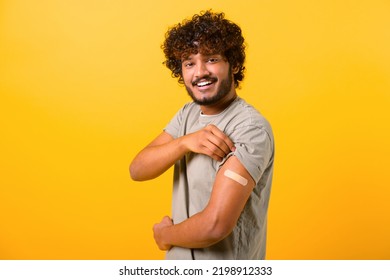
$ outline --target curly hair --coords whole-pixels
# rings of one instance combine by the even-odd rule
[[[243,80],[244,76],[245,47],[244,40],[241,29],[238,25],[226,19],[224,13],[214,13],[209,10],[195,15],[189,20],[185,20],[169,29],[165,35],[165,40],[162,46],[166,59],[164,63],[172,72],[172,77],[178,78],[179,83],[183,84],[182,69],[182,59],[190,55],[199,53],[204,54],[221,54],[226,58],[230,65],[231,69],[234,69],[234,79],[235,87],[238,88],[239,82]]]

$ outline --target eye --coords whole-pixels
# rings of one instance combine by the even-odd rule
[[[184,61],[183,64],[184,67],[187,68],[191,68],[194,64],[190,61]]]
[[[216,63],[220,60],[219,59],[215,57],[212,57],[208,59],[207,62],[212,63]]]

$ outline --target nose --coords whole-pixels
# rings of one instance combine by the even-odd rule
[[[201,61],[200,60],[197,64],[196,62],[195,77],[198,78],[205,76],[210,75],[210,73],[205,62]]]

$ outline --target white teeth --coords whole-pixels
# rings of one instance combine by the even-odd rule
[[[200,82],[196,85],[199,87],[201,87],[211,84],[211,81],[202,81],[204,82]]]

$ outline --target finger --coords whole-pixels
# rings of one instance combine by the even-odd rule
[[[209,146],[203,146],[202,151],[202,153],[214,159],[214,160],[221,161],[225,156],[225,155],[222,151],[217,149],[215,146],[210,144]]]
[[[163,217],[162,221],[167,220],[171,220],[169,216],[167,216],[167,215]]]
[[[232,151],[235,149],[234,144],[228,136],[217,127],[214,125],[210,124],[209,126],[208,124],[208,128],[210,132],[219,138],[223,140],[223,144],[229,149],[228,152]]]
[[[207,149],[207,154],[211,156],[212,155],[214,155],[220,158],[222,158],[226,156],[226,155],[229,151],[228,147],[224,143],[223,141],[214,135],[209,135],[207,139],[208,140],[204,142],[204,148]]]
[[[165,216],[162,221],[162,223],[166,224],[167,225],[173,225],[173,221],[169,216]]]
[[[226,142],[227,141],[214,134],[212,134],[208,136],[208,141],[209,139],[210,143],[208,146],[208,148],[219,156],[223,157],[227,155],[227,154],[231,152],[231,149]]]
[[[207,155],[213,159],[220,162],[221,160],[222,162],[223,157],[219,156],[215,154],[209,149],[205,147],[205,152],[204,150],[203,154]]]

